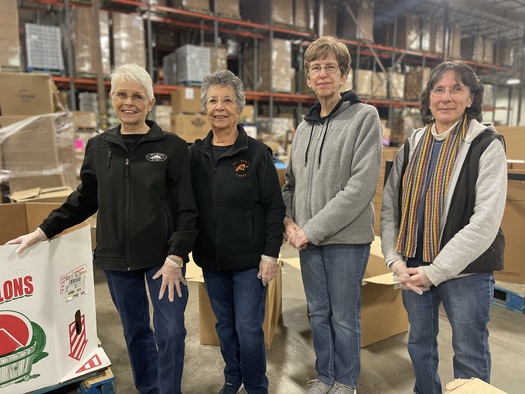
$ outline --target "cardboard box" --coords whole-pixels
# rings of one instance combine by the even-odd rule
[[[191,260],[186,267],[186,280],[199,282],[199,314],[200,336],[200,343],[204,345],[219,345],[219,341],[215,329],[216,319],[212,310],[202,274],[202,270]],[[265,336],[265,343],[267,350],[271,346],[277,325],[281,317],[282,309],[282,278],[281,263],[279,263],[279,268],[276,278],[269,283],[267,291],[265,317],[263,328]]]
[[[202,109],[200,99],[200,88],[196,87],[185,87],[180,89],[172,91],[171,96],[172,112],[202,113]]]
[[[373,42],[374,1],[370,0],[351,0],[345,2],[339,14],[339,19],[337,24],[339,32],[338,36],[343,38],[364,40],[369,42]]]
[[[198,113],[188,114],[190,113],[178,113],[171,115],[171,130],[182,138],[188,142],[193,142],[197,139],[204,139],[210,130],[210,126],[205,115]]]
[[[446,385],[446,390],[445,394],[505,394],[507,393],[477,378],[472,378],[470,379],[457,379],[451,382]]]
[[[385,266],[384,258],[381,252],[380,241],[378,235],[372,244],[370,256],[364,276],[361,292],[362,302],[361,314],[362,348],[408,330],[408,318],[402,302],[401,290],[394,288],[393,276],[389,269]],[[291,258],[284,261],[296,268],[300,269],[300,263],[299,258]]]
[[[19,191],[11,194],[10,198],[12,202],[50,202],[63,203],[67,198],[73,191],[70,187],[66,186],[60,186],[62,187],[46,188],[37,188]]]
[[[516,283],[525,283],[525,264],[523,264],[523,256],[525,256],[525,244],[523,241],[523,234],[525,234],[525,181],[513,180],[508,180],[507,197],[504,215],[502,220],[501,227],[505,237],[504,268],[502,271],[495,271],[495,280]],[[509,174],[519,174],[525,177],[525,170],[509,170]]]
[[[19,116],[30,116],[50,113],[54,112],[53,92],[57,89],[50,75],[46,74],[28,73],[4,73],[0,72],[0,85],[2,88],[0,91],[0,115]]]
[[[110,365],[108,357],[98,345],[94,293],[93,271],[89,227],[85,224],[78,226],[48,242],[41,242],[19,256],[14,253],[19,245],[2,245],[8,240],[33,230],[56,204],[0,204],[0,217],[10,226],[0,226],[0,262],[2,266],[0,273],[0,394],[29,392],[66,382]]]

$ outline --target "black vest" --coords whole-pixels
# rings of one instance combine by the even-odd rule
[[[470,219],[474,211],[475,197],[475,190],[478,174],[480,157],[493,140],[497,138],[504,143],[503,136],[491,131],[487,130],[475,138],[472,142],[466,157],[455,187],[441,241],[441,249],[458,232],[469,223]],[[505,240],[503,233],[500,228],[491,246],[480,256],[465,268],[461,273],[488,272],[503,269],[503,263]],[[404,147],[404,159],[400,181],[399,210],[401,209],[401,197],[402,193],[401,189],[402,181],[408,160],[409,152],[409,145],[407,140]]]

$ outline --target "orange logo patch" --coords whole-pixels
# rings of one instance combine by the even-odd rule
[[[240,160],[232,163],[232,167],[234,168],[235,175],[238,177],[246,177],[248,169],[249,169],[251,163],[245,160]]]

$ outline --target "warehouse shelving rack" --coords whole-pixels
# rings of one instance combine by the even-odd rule
[[[213,42],[217,43],[221,37],[234,37],[244,40],[253,40],[256,47],[258,41],[279,38],[291,40],[298,55],[297,72],[302,75],[302,54],[305,47],[316,38],[316,33],[275,26],[272,22],[266,25],[218,15],[214,13],[208,14],[182,9],[153,5],[149,1],[123,0],[21,0],[22,6],[35,6],[42,5],[64,10],[66,15],[70,6],[82,6],[114,12],[127,13],[134,12],[140,14],[146,23],[148,37],[147,41],[148,69],[153,76],[156,68],[153,62],[152,31],[165,25],[170,25],[180,28],[195,29],[203,39],[204,35],[212,36]],[[397,64],[401,59],[408,63],[431,66],[439,63],[443,58],[435,54],[402,49],[379,44],[346,39],[339,39],[348,46],[353,58],[354,67],[359,70],[363,58],[370,58],[383,69],[384,65],[378,63]],[[312,94],[284,93],[272,91],[246,91],[246,98],[256,106],[260,103],[268,103],[272,118],[274,104],[297,105],[297,117],[300,117],[302,105],[311,105],[316,99]],[[70,89],[72,96],[78,91],[98,91],[104,98],[109,88],[109,81],[104,81],[103,76],[97,74],[96,79],[86,78],[75,78],[71,69],[68,77],[54,76],[55,82],[60,89]],[[388,108],[390,114],[392,108],[417,107],[419,103],[415,102],[371,97],[364,97],[364,101],[379,107]],[[479,74],[493,76],[499,72],[508,73],[509,68],[476,62],[469,62]],[[184,86],[155,84],[154,91],[157,96],[169,96],[173,90],[180,89]],[[484,109],[493,112],[497,109],[506,109],[493,106]],[[106,110],[106,106],[101,103],[100,108],[102,115]],[[254,79],[258,76],[255,66]],[[302,86],[300,77],[297,86]]]

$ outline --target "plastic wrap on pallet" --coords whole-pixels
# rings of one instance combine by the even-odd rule
[[[290,40],[276,39],[261,42],[259,47],[258,68],[258,77],[256,81],[254,79],[254,47],[249,47],[245,48],[245,61],[243,64],[243,82],[247,90],[251,89],[256,90],[283,92],[289,93],[292,92],[292,86],[295,73],[291,61],[291,44]]]
[[[176,79],[177,83],[184,83],[201,82],[206,75],[210,74],[210,48],[201,46],[187,44],[180,47],[175,50],[176,74]]]
[[[2,22],[2,29],[0,29],[0,68],[10,68],[19,69],[21,65],[20,56],[19,28],[18,7],[18,0],[3,0],[0,4],[0,19]]]
[[[64,67],[61,32],[59,27],[33,24],[27,22],[25,26],[26,39],[27,61],[27,66],[29,70],[63,71]]]
[[[113,29],[113,49],[115,66],[118,66],[129,63],[134,63],[142,67],[146,68],[146,48],[144,26],[144,22],[141,16],[136,14],[132,14],[112,13]]]
[[[9,189],[11,193],[18,191],[40,187],[45,188],[61,186],[69,186],[73,188],[77,186],[75,171],[74,132],[73,119],[71,114],[63,112],[28,117],[10,117],[4,116],[0,118],[3,127],[0,128],[0,145],[1,165],[4,175],[8,176]]]
[[[95,26],[91,23],[92,19],[92,9],[89,7],[75,7],[73,11],[72,30],[70,36],[72,39],[72,44],[74,55],[74,68],[76,76],[87,76],[96,75],[97,69],[95,61],[98,60],[95,49],[98,44],[101,52],[101,58],[102,72],[104,76],[109,76],[111,71],[110,62],[109,39],[109,21],[108,12],[103,10],[99,10],[99,23],[98,27],[100,39],[99,43],[95,43]]]

